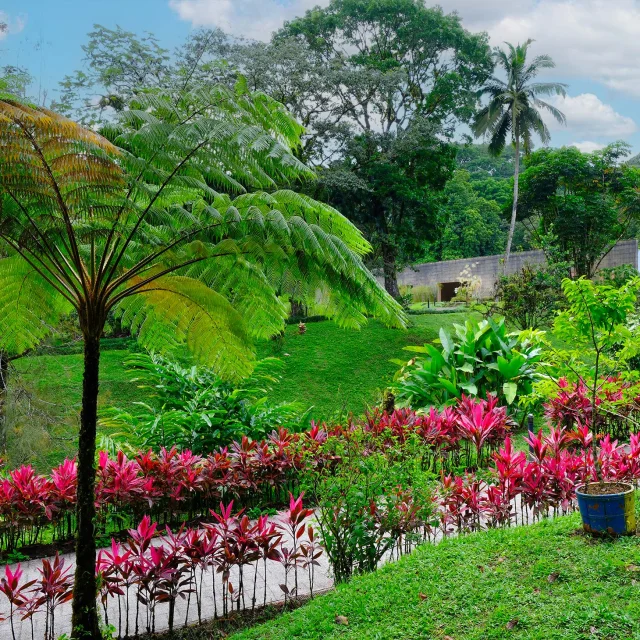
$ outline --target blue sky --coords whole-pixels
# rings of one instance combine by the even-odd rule
[[[467,29],[488,31],[493,44],[535,38],[534,53],[551,53],[558,67],[549,77],[569,83],[568,97],[556,103],[567,115],[568,127],[552,129],[554,145],[575,144],[588,151],[620,138],[632,143],[635,152],[640,152],[640,0],[439,0],[445,11],[458,11]],[[28,67],[37,81],[34,88],[47,90],[48,99],[55,98],[58,80],[82,66],[82,45],[95,22],[112,28],[116,25],[133,32],[152,31],[165,48],[172,49],[184,41],[191,29],[201,26],[219,26],[229,31],[264,40],[284,21],[317,4],[327,4],[329,0],[127,0],[0,0],[0,19],[9,22],[9,32],[0,41],[0,64],[20,64]]]

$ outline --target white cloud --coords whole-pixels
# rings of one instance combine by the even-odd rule
[[[285,4],[276,0],[169,0],[169,6],[178,13],[181,19],[188,21],[195,27],[205,26],[212,27],[217,26],[230,33],[257,40],[268,41],[271,37],[272,33],[281,27],[285,21],[304,14],[309,9],[318,5],[327,5],[330,0],[293,0]]]
[[[558,67],[553,74],[560,79],[568,80],[584,78],[603,84],[607,87],[640,98],[640,0],[437,0],[427,0],[429,5],[440,4],[446,12],[457,11],[462,18],[464,26],[472,31],[487,30],[494,45],[500,45],[505,41],[516,43],[532,37],[535,41],[532,53],[549,53],[554,59]],[[169,0],[170,5],[182,19],[190,22],[195,26],[219,26],[232,33],[262,40],[268,40],[272,32],[280,27],[284,21],[303,14],[307,10],[317,5],[326,6],[330,0]]]
[[[568,95],[555,97],[548,101],[565,114],[567,121],[566,127],[560,124],[545,111],[545,120],[552,131],[557,131],[565,129],[577,137],[605,137],[609,139],[623,138],[636,132],[638,128],[633,119],[616,112],[612,106],[604,103],[595,95],[591,93],[585,93],[573,97]]]
[[[22,31],[26,24],[26,16],[20,15],[12,18],[10,15],[5,12],[0,10],[0,24],[5,25],[3,29],[0,32],[0,41],[10,34],[16,34]]]
[[[535,39],[534,51],[551,54],[558,65],[555,74],[559,77],[580,77],[598,81],[613,89],[640,97],[640,0],[438,0],[445,11],[458,11],[465,26],[472,31],[488,30],[492,44],[501,45],[504,41],[521,42],[529,38]],[[218,26],[232,33],[262,40],[268,40],[272,32],[280,27],[284,21],[302,14],[313,6],[329,4],[328,0],[169,0],[170,5],[182,19],[190,22],[195,26]],[[428,0],[427,4],[436,4],[435,0]]]
[[[637,62],[640,58],[640,0],[541,0],[523,14],[510,11],[488,28],[493,44],[500,44],[504,41],[521,42],[529,38],[537,40],[531,50],[536,53],[549,53],[557,64],[556,76],[587,78],[602,83],[610,88],[640,97],[640,66]]]
[[[575,147],[584,153],[591,153],[598,150],[603,149],[605,145],[597,142],[585,140],[586,141],[572,143],[567,146],[571,146]]]

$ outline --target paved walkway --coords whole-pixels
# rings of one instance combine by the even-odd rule
[[[220,574],[215,576],[216,597],[214,602],[212,583],[212,570],[204,573],[201,616],[203,621],[214,617],[216,610],[219,617],[223,609],[223,603]],[[250,609],[252,603],[254,578],[256,576],[256,607],[264,603],[264,572],[262,560],[255,565],[248,565],[243,569],[245,589],[244,605]],[[281,602],[285,599],[280,585],[285,583],[285,571],[280,563],[268,560],[267,566],[266,603]],[[199,622],[195,594],[190,601],[178,599],[175,608],[174,628]],[[126,630],[126,598],[109,598],[107,613],[109,622],[120,629],[123,638]],[[327,557],[323,552],[315,569],[313,593],[326,590],[334,586]],[[56,611],[55,632],[57,638],[64,633],[70,634],[71,624],[71,602],[61,605]],[[155,621],[155,631],[161,631],[168,629],[169,604],[165,603],[156,604]],[[25,581],[38,578],[42,559],[21,563]],[[136,627],[136,608],[135,587],[129,592],[129,634],[133,637]],[[21,622],[17,617],[15,622],[16,640],[31,640],[32,636],[30,621]],[[526,518],[522,517],[520,496],[514,502],[514,509],[517,515],[512,524],[521,525],[535,522],[533,515],[529,510]],[[310,594],[308,574],[305,570],[298,569],[298,595],[305,596]],[[45,631],[45,613],[39,613],[34,618],[34,639],[43,638]],[[146,608],[141,606],[138,615],[138,627],[140,634],[147,629]],[[11,640],[10,624],[7,620],[0,623],[0,640]],[[4,596],[0,596],[0,614],[8,614],[8,602]],[[66,566],[74,567],[74,553],[62,555]],[[230,579],[235,588],[238,584],[237,570],[233,570]],[[291,571],[288,578],[288,587],[293,589],[294,577]],[[442,532],[438,531],[432,542],[438,542],[443,538]],[[383,562],[395,559],[395,554],[389,553]],[[158,537],[153,544],[162,544],[162,537]],[[285,546],[291,539],[284,535]],[[102,606],[98,604],[103,615]]]
[[[213,571],[209,570],[204,574],[202,592],[202,620],[213,619],[215,611],[220,616],[223,609],[221,578],[218,573],[215,577],[216,598],[214,603],[212,584]],[[256,606],[261,606],[264,601],[264,564],[260,561],[255,565],[245,566],[243,570],[245,590],[244,603],[247,608],[251,608],[253,594],[254,576],[256,580]],[[280,586],[285,583],[285,571],[280,563],[268,560],[267,566],[266,603],[284,601],[284,594]],[[190,600],[176,600],[174,628],[184,626],[185,622],[192,624],[199,622],[195,593]],[[126,598],[109,598],[107,611],[109,623],[120,629],[124,638],[126,628]],[[315,567],[313,592],[327,590],[334,584],[327,559],[324,553],[318,560],[320,566]],[[71,602],[63,604],[55,611],[55,638],[65,633],[71,634]],[[169,604],[165,603],[156,604],[155,631],[162,631],[168,629]],[[38,579],[40,575],[38,570],[42,565],[42,559],[19,563],[24,573],[23,582]],[[16,640],[31,640],[32,636],[30,621],[21,622],[17,616],[14,621]],[[136,606],[135,587],[129,592],[129,634],[133,636],[136,626]],[[45,636],[45,616],[42,612],[35,615],[33,620],[34,638],[39,640]],[[308,571],[298,568],[298,595],[310,594]],[[146,607],[140,606],[138,617],[139,633],[145,632],[147,626]],[[10,623],[6,620],[0,623],[0,640],[12,639]],[[8,615],[10,606],[4,595],[0,595],[0,616]],[[72,575],[75,565],[75,557],[73,553],[59,556],[65,560],[65,568],[70,566]],[[238,582],[238,572],[234,570],[229,579],[237,592]],[[288,577],[288,589],[294,589],[294,574],[291,570]],[[157,545],[162,544],[162,536],[153,541]],[[99,609],[104,619],[104,612],[99,602]],[[284,535],[285,546],[290,538]],[[236,602],[228,605],[237,608]],[[4,566],[0,575],[4,577]]]

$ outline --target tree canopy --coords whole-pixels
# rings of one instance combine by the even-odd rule
[[[576,274],[591,277],[602,259],[620,239],[626,237],[640,210],[640,170],[621,162],[629,153],[629,146],[623,143],[614,143],[603,150],[590,154],[581,152],[575,147],[556,149],[542,149],[532,154],[527,161],[527,169],[522,175],[520,214],[522,218],[530,220],[538,236],[550,236],[563,257],[573,265]]]

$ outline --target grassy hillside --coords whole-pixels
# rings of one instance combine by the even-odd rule
[[[546,640],[628,639],[640,637],[640,605],[637,582],[640,578],[640,539],[634,538],[600,542],[575,534],[580,518],[571,516],[527,527],[490,531],[450,540],[436,546],[424,546],[408,557],[375,573],[360,577],[294,611],[265,624],[232,636],[236,640],[328,640],[335,638],[365,640],[410,639],[473,640],[509,639]],[[336,624],[336,616],[345,616],[349,625]]]
[[[259,356],[278,356],[285,364],[284,378],[271,396],[276,400],[297,400],[306,406],[313,405],[315,418],[326,418],[338,412],[350,411],[361,413],[365,408],[378,400],[382,390],[388,385],[398,367],[390,361],[397,358],[408,360],[411,356],[402,349],[408,345],[423,344],[436,338],[440,327],[463,322],[467,316],[465,313],[429,314],[411,317],[412,325],[407,331],[390,329],[375,320],[359,331],[342,329],[330,322],[308,323],[306,333],[299,335],[297,325],[288,326],[283,341],[260,345]]]
[[[360,413],[379,398],[380,392],[390,381],[397,367],[389,360],[410,357],[402,348],[409,344],[421,344],[437,337],[439,327],[465,321],[465,313],[412,316],[412,326],[407,331],[390,329],[373,320],[360,331],[341,329],[329,321],[308,323],[306,333],[300,336],[296,325],[288,326],[282,340],[263,343],[258,346],[258,357],[277,356],[285,363],[284,378],[271,395],[279,401],[297,401],[305,407],[313,405],[313,416],[317,419],[328,418],[340,412],[351,411]],[[9,452],[11,465],[29,461],[42,469],[74,453],[81,394],[82,372],[82,353],[68,355],[42,355],[15,360],[16,377],[11,386],[13,399],[9,411],[9,422],[18,428],[10,435]],[[147,400],[129,380],[131,376],[123,366],[129,350],[106,348],[101,357],[100,407],[117,406],[128,408],[134,401]],[[113,347],[115,341],[111,340],[105,346]]]

